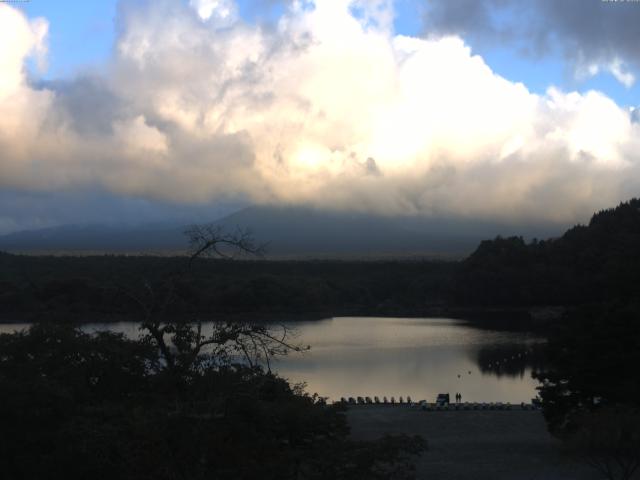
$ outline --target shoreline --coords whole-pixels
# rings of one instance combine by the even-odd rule
[[[505,331],[517,331],[544,332],[550,324],[560,319],[566,307],[548,306],[510,307],[453,307],[439,306],[417,309],[413,308],[409,309],[380,310],[364,308],[360,309],[338,309],[324,311],[280,312],[232,312],[226,311],[199,313],[190,317],[199,317],[203,321],[225,320],[236,322],[275,323],[282,322],[291,323],[309,321],[318,321],[330,318],[345,317],[422,318],[447,318],[465,322],[475,327]],[[29,312],[2,312],[0,316],[0,324],[25,323],[29,324],[41,321],[66,322],[81,324],[94,323],[109,323],[138,322],[137,315],[130,313],[113,313],[97,312],[75,313],[63,316],[44,313],[40,314]],[[91,318],[85,321],[81,318]]]

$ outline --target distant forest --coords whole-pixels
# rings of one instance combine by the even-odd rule
[[[595,213],[588,225],[575,226],[559,238],[527,242],[521,237],[497,238],[481,242],[477,249],[464,261],[290,261],[197,259],[189,275],[176,283],[176,300],[171,303],[169,314],[213,315],[218,314],[273,318],[338,315],[424,315],[431,314],[470,315],[489,310],[522,311],[538,306],[575,306],[597,302],[628,301],[640,292],[640,199],[633,199],[614,208]],[[136,312],[130,292],[144,284],[150,285],[180,269],[186,261],[185,257],[143,257],[110,255],[77,257],[29,256],[0,253],[0,318],[5,321],[36,320],[49,316],[84,321],[120,319]]]

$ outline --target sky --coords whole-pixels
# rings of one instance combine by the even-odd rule
[[[130,222],[214,217],[249,204],[298,205],[390,215],[420,215],[522,222],[584,223],[593,211],[639,195],[640,176],[640,2],[591,0],[280,0],[107,0],[91,2],[33,0],[0,5],[0,233],[66,223]]]

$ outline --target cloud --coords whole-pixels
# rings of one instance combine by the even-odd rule
[[[9,33],[19,55],[3,53],[0,78],[6,79],[0,93],[0,188],[36,193],[95,188],[118,195],[166,202],[200,204],[229,199],[266,204],[310,204],[325,208],[350,209],[388,214],[431,214],[523,220],[571,221],[637,193],[640,182],[640,125],[633,121],[634,114],[597,91],[584,94],[550,89],[543,95],[532,94],[525,86],[500,77],[455,34],[426,39],[394,35],[389,20],[389,1],[316,0],[290,2],[276,25],[248,24],[236,16],[221,23],[219,8],[236,8],[228,1],[193,1],[189,4],[166,0],[121,3],[117,20],[118,36],[112,60],[100,72],[49,83],[29,81],[24,64],[32,55],[42,55],[47,23],[41,19],[29,20],[15,9],[0,3],[0,29]]]
[[[622,84],[628,88],[630,88],[635,82],[635,76],[624,68],[623,62],[620,59],[616,57],[611,63],[608,67],[608,69],[613,76]]]
[[[512,45],[526,55],[537,56],[552,52],[562,54],[580,77],[589,72],[607,71],[628,88],[635,83],[635,76],[629,72],[629,68],[637,70],[640,66],[640,51],[637,47],[640,43],[640,9],[637,2],[626,1],[578,0],[533,0],[525,2],[514,0],[428,0],[424,21],[425,34],[433,36],[450,35],[461,35],[468,39]]]
[[[237,19],[237,14],[235,4],[228,0],[190,0],[189,3],[197,12],[201,19],[206,21],[213,18],[221,22],[230,23]]]

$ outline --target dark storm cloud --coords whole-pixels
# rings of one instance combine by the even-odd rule
[[[429,0],[427,4],[425,19],[425,33],[438,35],[449,34],[474,35],[492,38],[501,33],[505,33],[502,28],[493,21],[491,13],[497,5],[502,7],[505,2],[494,0],[486,0],[482,1],[474,0]]]
[[[428,0],[424,27],[426,35],[459,34],[482,41],[509,41],[522,52],[531,55],[539,55],[551,52],[559,52],[573,62],[607,64],[618,58],[636,67],[640,65],[640,3],[628,1],[576,0],[535,0],[524,2],[516,0]]]
[[[548,49],[556,36],[561,41],[566,39],[569,48],[573,47],[580,50],[589,58],[596,60],[605,59],[618,56],[629,62],[633,62],[636,66],[640,64],[640,4],[635,2],[608,2],[600,0],[565,0],[561,1],[547,0],[540,0],[533,4],[538,6],[540,15],[538,27],[542,32],[546,23],[548,29],[546,37],[540,34],[538,38],[546,38]]]

